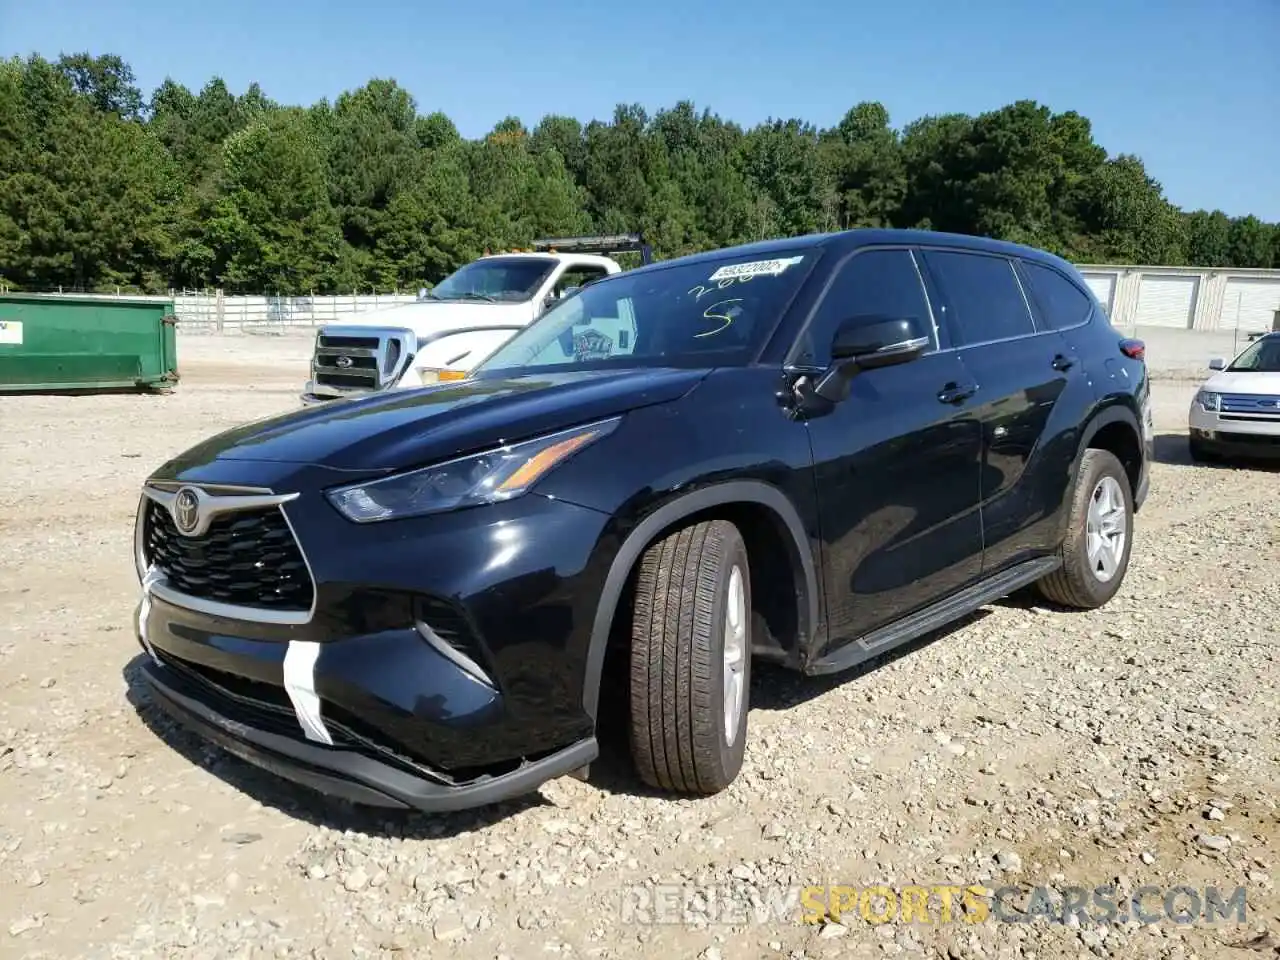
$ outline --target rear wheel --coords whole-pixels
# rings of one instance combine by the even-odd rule
[[[1062,567],[1038,582],[1039,591],[1054,603],[1081,609],[1094,609],[1107,603],[1118,590],[1126,573],[1132,546],[1133,504],[1129,479],[1117,457],[1105,449],[1087,449],[1081,460],[1071,501],[1067,533],[1060,548]]]
[[[747,723],[751,649],[751,593],[747,551],[738,529],[728,521],[717,520],[693,524],[650,546],[640,560],[633,607],[630,676],[630,736],[633,757],[640,777],[651,786],[682,793],[713,794],[725,788],[736,778],[743,761]]]

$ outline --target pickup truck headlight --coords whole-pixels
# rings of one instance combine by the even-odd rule
[[[1220,394],[1201,390],[1197,396],[1197,400],[1204,410],[1209,411],[1219,411],[1221,399]]]
[[[544,475],[578,451],[612,432],[622,420],[620,416],[385,478],[333,489],[326,493],[330,501],[349,520],[362,523],[417,516],[511,499],[525,493]]]

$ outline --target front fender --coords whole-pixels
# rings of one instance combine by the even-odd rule
[[[819,623],[819,583],[813,555],[800,515],[788,497],[776,487],[757,480],[734,480],[703,487],[668,501],[645,516],[629,533],[614,556],[602,590],[593,623],[584,677],[583,703],[585,711],[594,721],[597,717],[601,679],[612,625],[623,590],[640,555],[662,532],[686,518],[713,508],[745,503],[764,507],[773,513],[789,536],[798,559],[796,581],[798,608],[798,650],[809,646]]]

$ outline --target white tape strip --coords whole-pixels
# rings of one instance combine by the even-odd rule
[[[321,715],[320,702],[314,683],[314,669],[320,653],[320,643],[290,640],[283,664],[284,685],[293,705],[297,719],[306,737],[311,740],[332,746],[333,742]]]
[[[148,622],[152,604],[151,589],[152,584],[160,578],[160,574],[153,570],[149,570],[144,576],[142,582],[142,596],[141,603],[138,613],[138,630],[140,639],[146,651],[157,666],[163,666],[148,637]]]
[[[800,255],[789,258],[749,262],[730,265],[719,268],[710,276],[708,282],[733,279],[749,279],[756,276],[778,276],[789,267],[803,261],[804,256]]]

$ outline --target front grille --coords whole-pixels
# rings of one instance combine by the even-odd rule
[[[1246,414],[1258,417],[1280,419],[1280,396],[1264,395],[1250,395],[1222,394],[1220,402],[1220,414]]]
[[[244,607],[281,611],[307,612],[312,605],[314,588],[304,559],[280,507],[273,506],[229,513],[214,518],[205,534],[191,539],[179,533],[168,510],[154,501],[148,500],[144,522],[144,559],[164,576],[173,590],[194,598]]]
[[[380,372],[379,367],[379,355],[382,350],[382,339],[377,336],[322,335],[318,336],[314,360],[313,375],[316,383],[346,389],[377,390],[385,378],[395,370],[401,354],[400,340],[388,340]]]
[[[312,378],[316,388],[329,388],[320,393],[336,391],[340,395],[351,392],[357,393],[379,391],[391,387],[403,374],[405,365],[412,359],[415,340],[412,331],[400,328],[337,327],[325,327],[317,336],[312,363]]]

